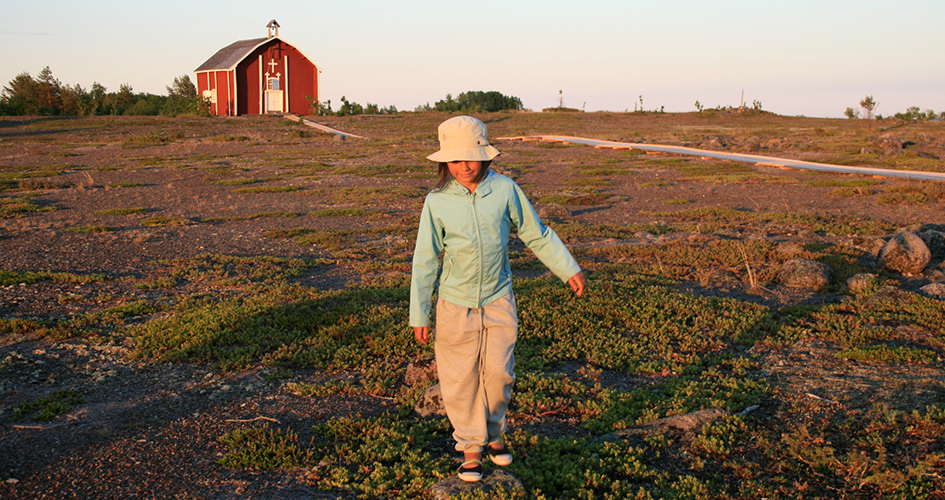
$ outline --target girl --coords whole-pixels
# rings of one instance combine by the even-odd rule
[[[494,465],[504,466],[512,463],[512,455],[500,439],[506,427],[505,414],[515,376],[513,350],[516,341],[518,325],[507,250],[511,223],[517,228],[519,238],[563,281],[567,281],[578,297],[583,294],[585,279],[579,266],[554,231],[543,225],[520,187],[509,178],[490,171],[489,165],[500,152],[488,143],[486,125],[470,116],[459,116],[443,122],[438,129],[440,150],[427,158],[439,163],[439,179],[423,206],[414,256],[411,285],[410,324],[418,341],[426,345],[429,338],[432,295],[437,284],[435,353],[445,409],[453,427],[457,451],[464,452],[464,461],[458,472],[461,480],[472,482],[482,478],[482,453],[484,448]]]

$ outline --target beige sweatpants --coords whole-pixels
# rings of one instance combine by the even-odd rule
[[[453,427],[457,450],[463,452],[480,452],[485,444],[499,439],[506,427],[506,410],[515,378],[513,349],[517,338],[518,326],[514,295],[511,293],[479,309],[471,309],[438,299],[436,307],[435,353],[443,400],[447,415]]]

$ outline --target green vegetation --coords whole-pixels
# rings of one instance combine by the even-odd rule
[[[315,217],[340,217],[363,216],[371,216],[379,214],[384,212],[373,210],[369,210],[357,208],[334,208],[332,209],[323,209],[311,212],[307,215]]]
[[[264,186],[240,188],[234,190],[235,193],[277,193],[294,192],[303,189],[299,186],[284,185],[286,186]]]
[[[110,278],[102,274],[85,274],[83,275],[71,273],[42,271],[43,272],[26,272],[0,271],[0,286],[8,286],[20,284],[28,284],[35,283],[40,281],[49,280],[73,283],[90,283],[104,281]]]
[[[581,195],[553,195],[545,196],[539,199],[539,203],[555,203],[565,205],[580,205],[584,206],[599,205],[605,203],[615,195],[604,193],[590,193]]]
[[[17,404],[13,408],[13,419],[19,419],[25,416],[34,415],[33,419],[44,422],[54,419],[58,415],[68,412],[71,408],[71,405],[82,404],[86,402],[79,393],[71,389],[66,389],[62,390],[58,390],[50,397],[35,401]]]
[[[20,197],[0,197],[0,219],[5,219],[23,217],[30,213],[56,210],[56,206],[42,206],[30,200]]]
[[[709,230],[713,230],[711,222],[725,222],[729,223],[743,221],[772,222],[801,225],[808,227],[812,231],[842,235],[857,234],[874,234],[891,231],[896,228],[891,224],[878,220],[849,217],[837,217],[824,215],[772,212],[754,212],[723,208],[710,207],[676,212],[656,212],[652,215],[702,221],[702,226]]]
[[[945,187],[940,183],[934,183],[914,184],[904,184],[890,187],[884,193],[877,197],[876,204],[885,205],[923,205],[930,202],[935,202],[945,200]]]
[[[127,208],[105,209],[94,212],[96,216],[97,215],[103,216],[116,215],[125,215],[141,213],[145,213],[148,211],[144,208],[140,207],[136,207],[134,208]]]
[[[86,226],[82,226],[63,229],[68,232],[85,233],[97,233],[108,232],[113,230],[113,228],[107,226],[101,225],[90,225]]]
[[[140,224],[146,226],[158,227],[177,226],[187,225],[191,223],[190,219],[168,216],[158,216],[140,220]]]
[[[216,185],[235,186],[242,185],[253,184],[260,181],[258,179],[246,178],[236,178],[234,179],[224,179],[215,181],[212,183]]]

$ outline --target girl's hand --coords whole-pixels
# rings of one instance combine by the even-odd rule
[[[414,329],[415,338],[422,344],[426,345],[428,341],[429,333],[429,329],[428,325],[427,327],[413,327]]]
[[[577,296],[580,297],[582,296],[586,283],[585,278],[582,271],[572,276],[568,281],[568,283]]]

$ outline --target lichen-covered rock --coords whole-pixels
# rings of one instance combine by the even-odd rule
[[[887,133],[879,136],[875,141],[878,147],[882,149],[903,149],[903,142],[900,138],[895,135]]]
[[[775,252],[780,256],[787,258],[795,258],[805,252],[805,249],[800,244],[793,242],[782,242],[777,245]]]
[[[433,415],[446,416],[445,408],[443,404],[442,393],[440,384],[435,384],[424,391],[413,410],[420,416],[425,417]]]
[[[571,215],[570,211],[562,205],[555,203],[546,203],[539,211],[539,217],[543,219],[560,219],[569,218]]]
[[[920,291],[931,297],[933,297],[941,299],[945,299],[945,284],[941,283],[933,283],[924,286],[920,288]]]
[[[673,432],[691,437],[700,432],[705,425],[730,415],[727,410],[716,408],[710,408],[679,415],[670,416],[639,425],[618,430],[612,433],[596,438],[594,442],[614,442],[620,440],[628,440],[632,442],[654,436]]]
[[[931,260],[931,254],[929,248],[919,236],[912,232],[902,232],[897,234],[884,245],[879,254],[879,260],[885,268],[898,271],[907,274],[920,274]]]
[[[524,491],[524,486],[515,476],[501,469],[485,470],[482,480],[472,483],[464,482],[454,475],[435,484],[432,488],[433,498],[437,500],[448,500],[462,494],[467,494],[476,491],[481,491],[487,495],[499,489],[509,492],[516,491]]]
[[[819,289],[829,284],[832,270],[827,264],[812,260],[799,258],[786,261],[782,266],[779,272],[779,281],[786,286],[801,288],[810,288]]]
[[[849,278],[846,282],[848,291],[855,293],[861,292],[873,286],[876,282],[876,275],[869,273],[859,273]]]
[[[874,304],[886,302],[905,303],[914,302],[914,294],[896,287],[889,285],[880,289],[874,294],[867,299],[866,304]]]
[[[405,377],[405,384],[411,386],[428,383],[438,379],[437,365],[435,358],[431,357],[430,358],[418,359],[410,362],[406,368]]]

